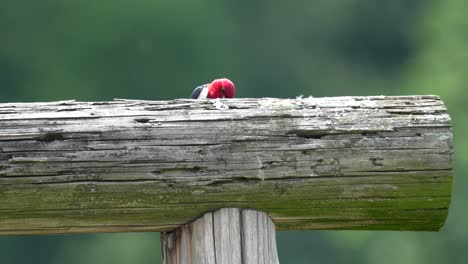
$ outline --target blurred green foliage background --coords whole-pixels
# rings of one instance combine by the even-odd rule
[[[467,180],[464,176],[468,171],[468,126],[467,86],[468,82],[468,4],[462,0],[397,0],[391,1],[357,0],[282,1],[278,0],[232,1],[206,0],[197,1],[143,0],[128,1],[120,0],[0,0],[0,102],[65,100],[109,100],[113,98],[133,98],[155,100],[188,97],[195,86],[219,77],[228,77],[236,83],[239,97],[285,97],[308,96],[436,94],[442,96],[453,119],[455,142],[455,174],[454,194],[448,220],[441,232],[398,232],[334,231],[278,232],[278,242],[281,263],[425,263],[465,263],[468,258],[468,235]],[[70,264],[105,263],[160,263],[159,238],[158,233],[131,233],[125,234],[52,235],[48,236],[0,236],[0,263]]]

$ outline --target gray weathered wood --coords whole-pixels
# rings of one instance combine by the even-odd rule
[[[171,232],[161,234],[161,239],[163,264],[203,264],[207,263],[240,264],[274,264],[279,263],[276,247],[275,228],[274,224],[267,214],[262,212],[247,209],[231,208],[224,208],[217,211],[207,213],[202,217],[191,223],[186,224]]]
[[[450,118],[442,101],[437,96],[414,96],[392,97],[379,96],[375,97],[348,97],[281,99],[185,100],[161,101],[117,100],[105,102],[0,103],[0,234],[31,234],[142,231],[170,231],[210,211],[225,207],[253,208],[268,213],[279,229],[356,229],[439,230],[447,216],[452,184],[452,138]]]

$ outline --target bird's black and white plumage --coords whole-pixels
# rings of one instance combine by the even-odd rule
[[[193,90],[191,97],[193,99],[207,99],[208,91],[209,84],[205,84],[197,87]]]
[[[228,98],[233,98],[235,94],[235,86],[233,82],[226,78],[219,79],[214,79],[211,83],[198,86],[193,91],[191,97],[193,99],[205,99]]]

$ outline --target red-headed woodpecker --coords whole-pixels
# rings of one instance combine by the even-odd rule
[[[214,79],[211,83],[198,86],[193,91],[191,97],[193,99],[204,99],[211,98],[209,99],[222,98],[233,98],[235,94],[235,86],[233,82],[226,78],[219,79]]]

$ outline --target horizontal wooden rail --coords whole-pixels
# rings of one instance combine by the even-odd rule
[[[443,225],[449,206],[452,182],[452,138],[450,118],[442,101],[437,96],[415,96],[393,97],[378,96],[374,97],[348,97],[281,99],[183,100],[161,101],[117,100],[105,102],[0,103],[0,234],[31,234],[142,231],[170,231],[211,211],[225,207],[251,208],[266,212],[279,229],[378,229],[401,230],[437,230]]]

